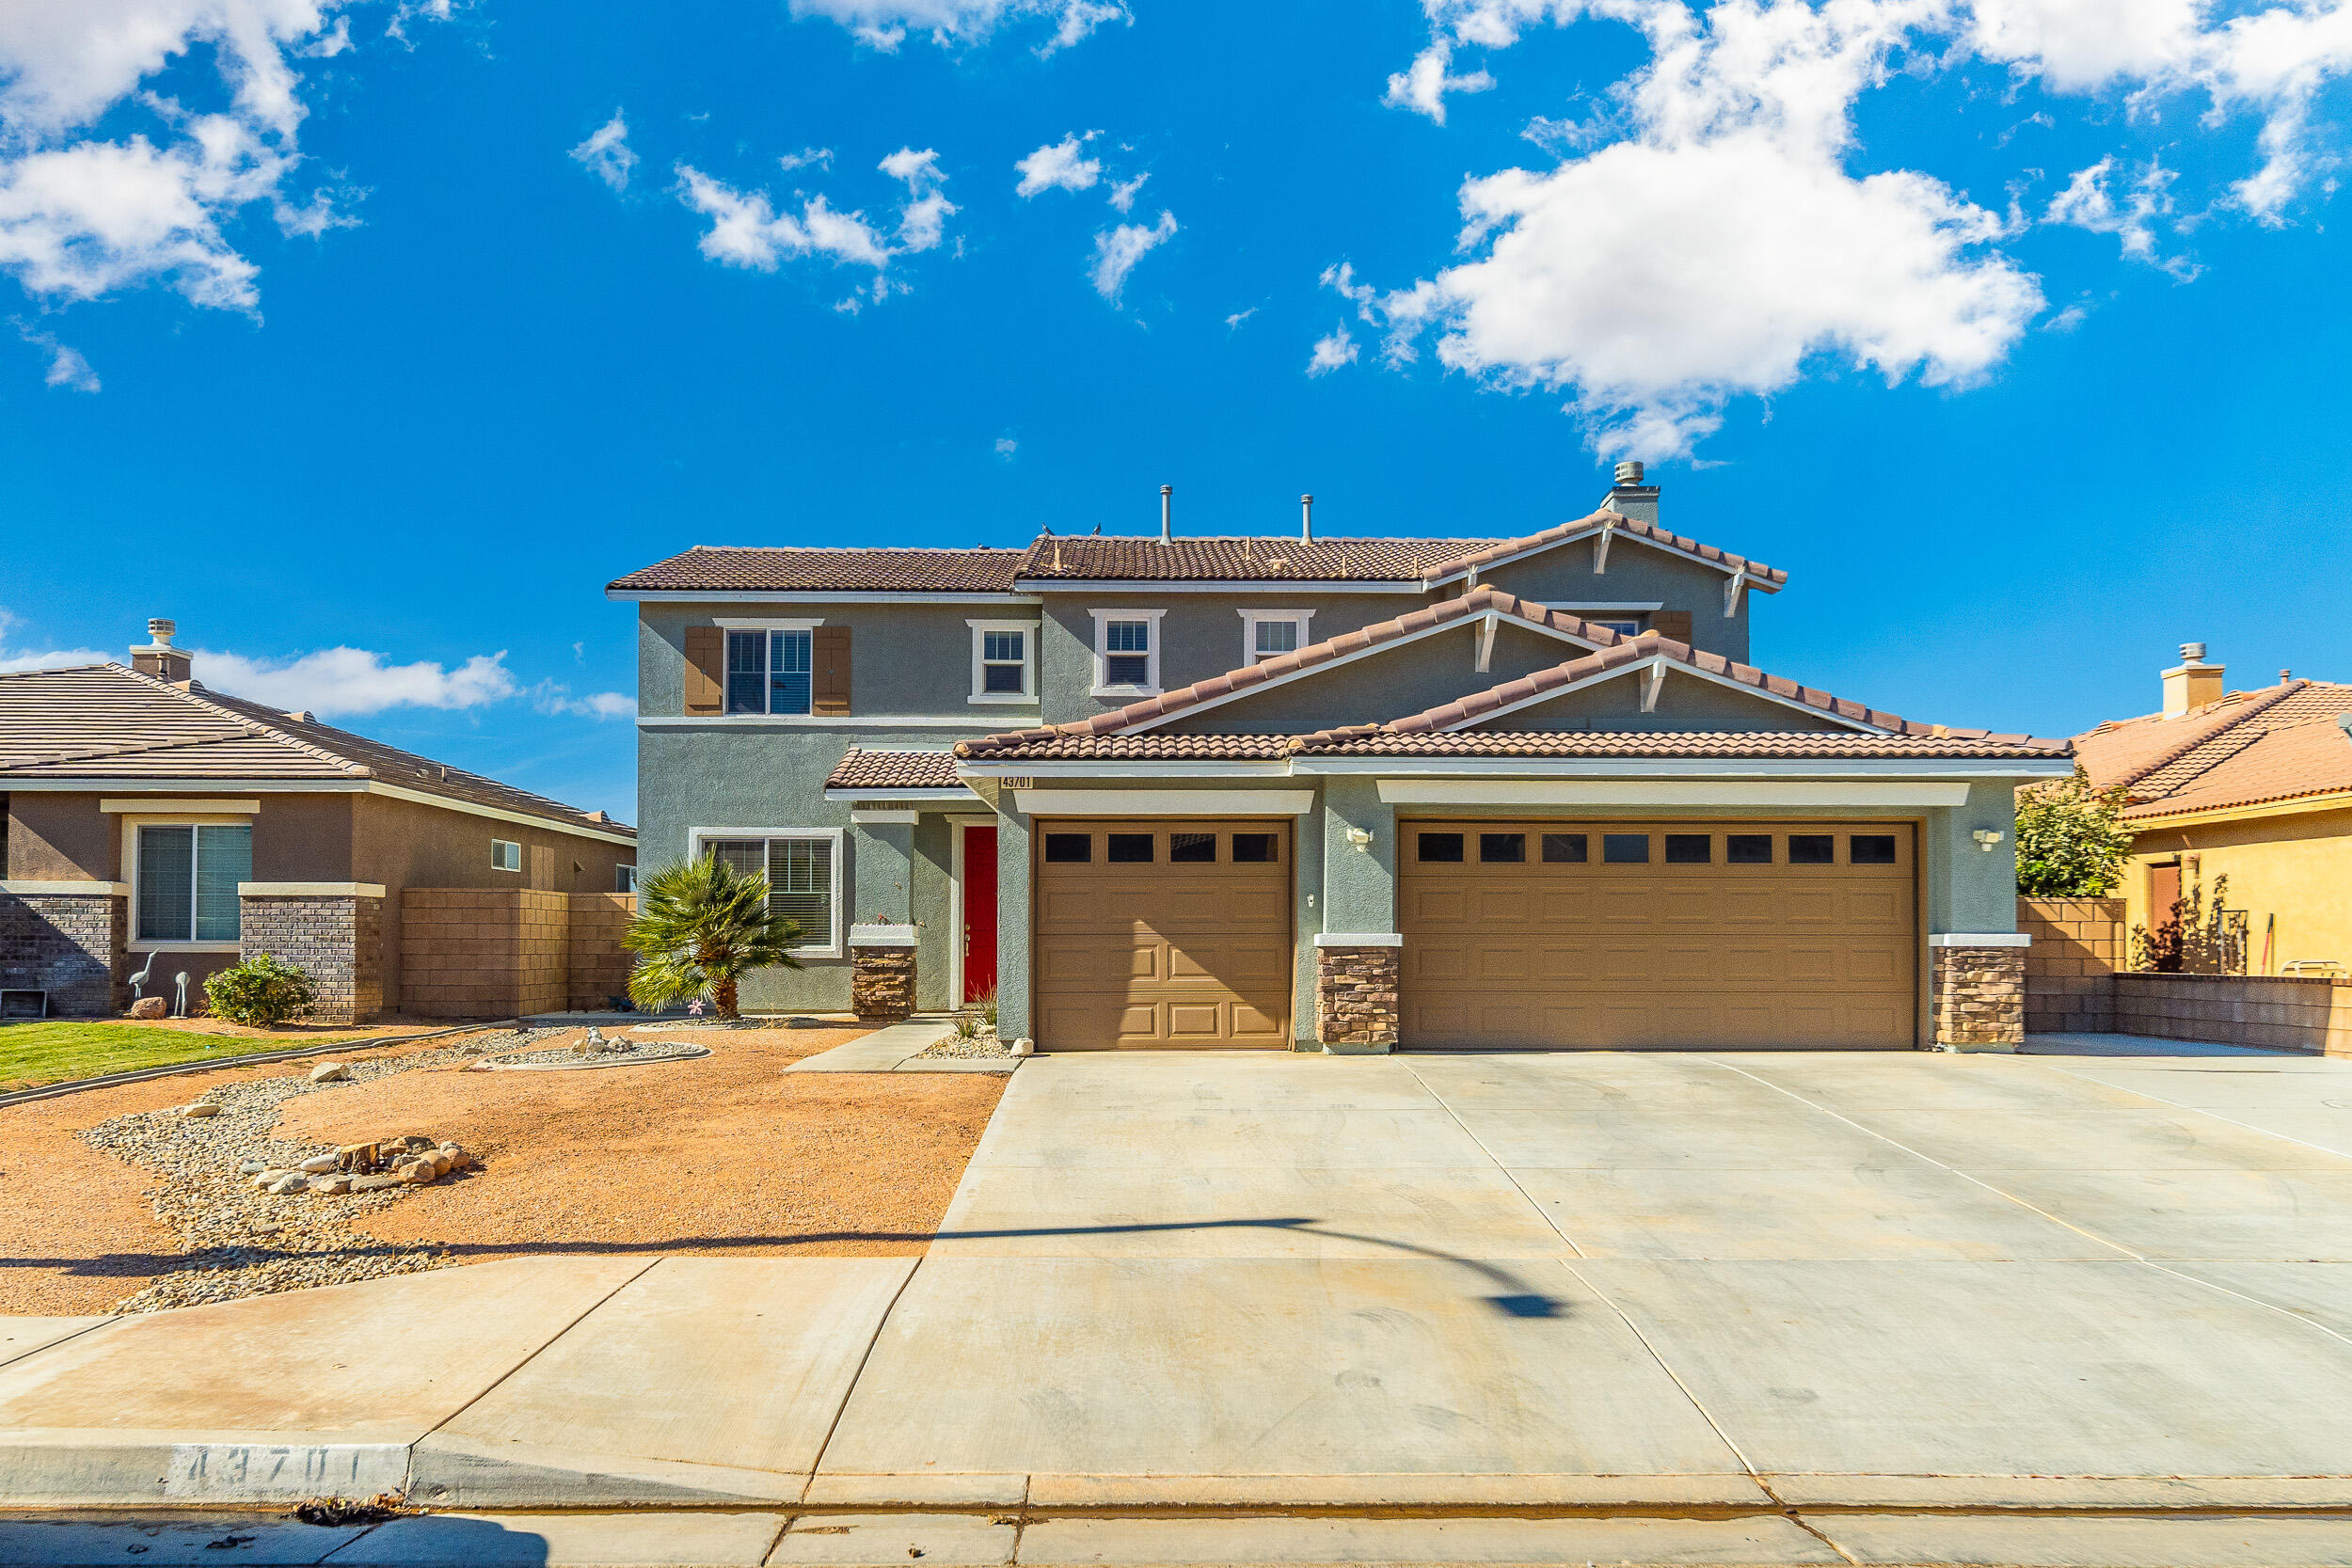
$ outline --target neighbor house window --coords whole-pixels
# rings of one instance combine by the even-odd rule
[[[813,653],[813,631],[807,628],[729,629],[726,634],[725,712],[731,715],[753,714],[806,715],[811,712]]]
[[[1298,610],[1245,610],[1239,611],[1244,623],[1245,638],[1242,661],[1245,666],[1297,650],[1309,641],[1308,624],[1314,611]]]
[[[1160,653],[1159,622],[1165,610],[1095,610],[1091,611],[1095,625],[1095,682],[1093,695],[1149,695],[1160,689]]]
[[[251,825],[151,824],[138,827],[135,851],[136,940],[147,942],[237,943],[241,937],[239,883],[251,880]]]
[[[519,843],[493,838],[491,842],[491,865],[494,870],[518,873],[521,869],[521,847]]]
[[[839,927],[841,836],[838,830],[725,830],[696,835],[696,855],[712,854],[739,874],[765,876],[770,886],[770,912],[795,921],[803,935],[794,952],[801,957],[839,957],[842,944]]]
[[[1638,636],[1641,630],[1640,623],[1636,620],[1617,618],[1587,618],[1590,625],[1605,628],[1628,638]]]
[[[1033,658],[1037,626],[1028,623],[973,620],[967,623],[972,629],[972,703],[1021,704],[1031,703],[1036,699]]]
[[[632,864],[621,864],[615,866],[615,892],[622,894],[634,894],[637,890],[637,868]]]

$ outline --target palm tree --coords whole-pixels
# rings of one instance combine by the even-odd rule
[[[655,874],[641,887],[639,911],[621,941],[641,958],[628,987],[638,1005],[654,1009],[708,990],[721,1020],[738,1017],[738,982],[742,974],[760,967],[801,968],[790,951],[804,936],[797,922],[770,912],[770,886],[764,875],[738,873],[711,853],[693,863],[674,864]]]

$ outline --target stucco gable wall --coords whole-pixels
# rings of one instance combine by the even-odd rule
[[[1480,583],[1520,597],[1565,608],[1592,603],[1659,601],[1667,609],[1690,612],[1693,646],[1742,662],[1748,662],[1750,596],[1744,594],[1735,616],[1723,615],[1724,572],[1667,553],[1622,535],[1612,544],[1606,574],[1594,572],[1595,542],[1574,541],[1480,574]]]
[[[1488,671],[1479,672],[1474,663],[1478,633],[1473,626],[1451,626],[1416,641],[1381,649],[1345,664],[1311,673],[1286,684],[1202,711],[1196,717],[1178,717],[1160,728],[1168,734],[1304,733],[1334,726],[1377,722],[1416,713],[1581,656],[1584,648],[1506,621],[1498,625]]]
[[[1669,672],[1654,712],[1640,711],[1645,673],[1635,671],[1470,726],[1474,730],[1520,731],[1683,732],[1826,731],[1849,728],[1809,710],[1791,707],[1677,671]]]

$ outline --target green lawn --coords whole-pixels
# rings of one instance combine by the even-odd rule
[[[342,1043],[344,1037],[292,1033],[275,1038],[215,1035],[116,1022],[38,1022],[0,1024],[0,1092],[182,1062],[210,1061],[306,1046]]]

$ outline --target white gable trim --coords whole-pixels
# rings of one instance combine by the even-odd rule
[[[1644,712],[1656,710],[1664,676],[1669,671],[1707,681],[1762,701],[1825,719],[1862,734],[1883,735],[1894,732],[1783,697],[1775,693],[1657,655],[1596,673],[1448,725],[1440,733],[1453,733],[1493,723],[1495,720],[1627,674],[1641,672],[1645,679]]]
[[[1435,588],[1466,578],[1475,581],[1481,573],[1488,573],[1558,547],[1598,535],[1604,540],[1624,539],[1728,575],[1733,579],[1745,578],[1748,586],[1766,594],[1777,593],[1780,587],[1741,559],[1737,565],[1708,558],[1623,527],[1623,519],[1613,519],[1544,543],[1532,545],[1520,550],[1430,580],[1425,586]],[[1606,555],[1604,549],[1597,570],[1606,572]]]
[[[1179,709],[1112,732],[1123,734],[1149,731],[1174,721],[1280,688],[1295,681],[1343,668],[1360,659],[1410,644],[1439,634],[1503,620],[1590,652],[1598,650],[1602,645],[1570,634],[1544,623],[1492,609],[1457,620],[1443,621],[1406,635],[1373,643],[1359,650],[1246,687],[1224,695],[1189,704]],[[1491,637],[1490,626],[1482,629],[1482,637]]]

